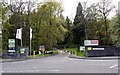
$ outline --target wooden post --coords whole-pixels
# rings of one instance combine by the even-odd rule
[[[35,51],[33,51],[33,57],[35,57]]]

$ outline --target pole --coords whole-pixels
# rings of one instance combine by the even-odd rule
[[[33,57],[35,57],[35,51],[33,51]]]
[[[31,55],[31,45],[32,33],[32,29],[30,27],[30,57]]]
[[[31,37],[30,39],[30,57],[31,55]]]
[[[21,29],[21,48],[22,46],[22,27]]]

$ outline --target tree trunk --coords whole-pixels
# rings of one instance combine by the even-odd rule
[[[108,45],[109,37],[107,24],[107,20],[105,14],[104,16],[105,27],[105,31],[106,41],[105,45]]]

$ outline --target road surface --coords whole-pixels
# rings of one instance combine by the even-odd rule
[[[69,54],[58,54],[58,55],[42,58],[36,59],[32,59],[23,61],[11,62],[6,62],[2,63],[2,72],[5,73],[118,73],[118,62],[117,58],[116,60],[94,60],[86,59],[82,59],[68,58]]]

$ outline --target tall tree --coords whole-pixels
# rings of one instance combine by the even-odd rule
[[[7,7],[6,3],[2,3],[1,11],[2,9],[1,13],[2,25],[2,52],[6,52],[8,44],[8,39],[10,32],[9,33],[10,28],[10,24],[8,20],[7,15],[6,16],[8,9],[7,11]]]
[[[76,14],[74,21],[74,27],[72,31],[73,33],[73,39],[74,45],[75,43],[78,47],[78,51],[79,50],[79,46],[82,45],[84,45],[85,35],[85,19],[83,13],[82,14],[83,9],[81,3],[78,3]]]
[[[113,0],[101,0],[98,4],[98,9],[99,13],[101,13],[103,17],[104,21],[105,31],[106,40],[105,44],[108,45],[110,39],[109,38],[110,36],[108,31],[109,25],[107,21],[107,18],[109,14],[113,9],[113,8],[116,6],[112,5],[111,1]]]
[[[69,47],[73,45],[72,40],[72,32],[71,34],[72,28],[72,23],[70,19],[69,19],[67,15],[65,22],[65,27],[67,30],[66,34],[64,35],[65,37],[63,43],[64,46],[65,44],[65,47]]]

